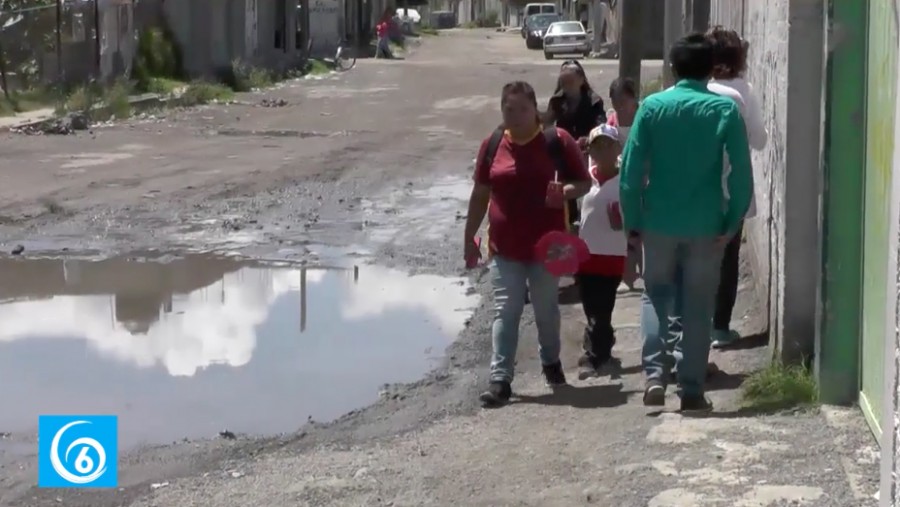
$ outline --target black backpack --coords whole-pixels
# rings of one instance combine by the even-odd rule
[[[555,165],[560,179],[562,179],[566,173],[567,167],[563,151],[562,143],[555,126],[551,126],[542,131],[546,141],[549,154]],[[498,148],[502,140],[506,130],[501,126],[496,129],[492,134],[488,142],[483,160],[484,168],[489,170],[492,164]]]

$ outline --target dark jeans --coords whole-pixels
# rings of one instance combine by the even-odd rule
[[[583,274],[577,276],[579,290],[587,324],[584,331],[583,346],[586,355],[594,367],[598,367],[606,362],[611,358],[612,350],[616,340],[612,323],[612,317],[616,300],[618,287],[621,282],[622,277]]]
[[[739,272],[739,257],[741,244],[743,223],[736,234],[726,246],[724,250],[720,271],[720,279],[716,297],[713,325],[714,330],[729,331],[738,290]]]

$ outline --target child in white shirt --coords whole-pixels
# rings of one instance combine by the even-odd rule
[[[590,259],[581,265],[577,277],[583,308],[587,321],[584,333],[584,354],[579,361],[581,379],[596,375],[612,358],[612,350],[615,340],[612,318],[618,287],[622,280],[627,252],[627,243],[619,207],[619,186],[618,165],[621,149],[618,129],[605,123],[592,130],[588,138],[590,171],[594,185],[582,201],[580,236],[590,250]]]

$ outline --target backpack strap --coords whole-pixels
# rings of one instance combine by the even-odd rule
[[[557,129],[554,125],[542,131],[546,141],[549,154],[555,165],[560,179],[564,178],[567,173],[567,166],[564,155],[562,143],[559,137]]]
[[[497,127],[493,132],[488,142],[482,163],[483,163],[482,169],[489,171],[492,165],[499,146],[503,139],[504,133],[504,129],[501,127]]]

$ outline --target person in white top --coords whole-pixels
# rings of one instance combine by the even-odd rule
[[[607,123],[617,128],[623,147],[626,142],[639,106],[639,95],[637,86],[633,79],[627,78],[616,78],[610,85],[609,94],[613,108],[607,115]],[[643,251],[638,237],[630,238],[623,280],[624,290],[634,290],[634,285],[637,279],[641,277],[643,266]]]
[[[579,361],[579,378],[584,379],[601,373],[612,360],[612,350],[616,340],[612,324],[612,317],[619,285],[622,280],[627,252],[627,243],[619,207],[619,183],[618,168],[621,149],[620,134],[615,127],[603,123],[591,131],[588,138],[589,159],[592,187],[582,202],[579,235],[590,251],[590,258],[581,265],[577,277],[582,304],[587,323],[584,332],[583,346],[584,354]]]
[[[744,77],[746,71],[749,46],[736,32],[717,25],[705,34],[713,45],[715,65],[713,75],[707,85],[709,91],[732,99],[737,103],[744,120],[750,148],[754,150],[763,150],[767,142],[768,134],[764,124],[762,108],[750,84]],[[725,348],[741,338],[740,334],[729,327],[736,300],[739,276],[739,258],[742,235],[742,226],[725,247],[720,271],[720,280],[716,295],[711,343],[714,348]],[[678,337],[681,332],[680,314],[683,286],[676,288],[675,306],[669,325],[670,336]],[[723,194],[728,200],[728,193],[725,185],[730,167],[727,154],[723,154],[724,169],[723,174]],[[752,218],[756,212],[755,198],[751,197],[751,202],[745,218]],[[682,351],[677,337],[672,345],[676,362]],[[710,365],[709,374],[716,370]]]
[[[708,89],[718,94],[730,97],[738,103],[746,128],[749,146],[754,150],[763,150],[768,140],[768,134],[765,128],[762,109],[750,83],[743,77],[746,71],[749,46],[736,31],[716,26],[707,31],[707,37],[713,45],[715,66],[713,76],[708,85]],[[727,346],[740,338],[740,334],[729,327],[737,294],[739,271],[739,257],[742,238],[742,229],[737,233],[725,247],[720,274],[720,282],[716,297],[713,327],[712,346],[719,348]],[[752,218],[756,212],[755,199],[751,198],[751,203],[745,218]],[[729,168],[726,154],[725,159],[726,168],[722,178],[727,177]]]

